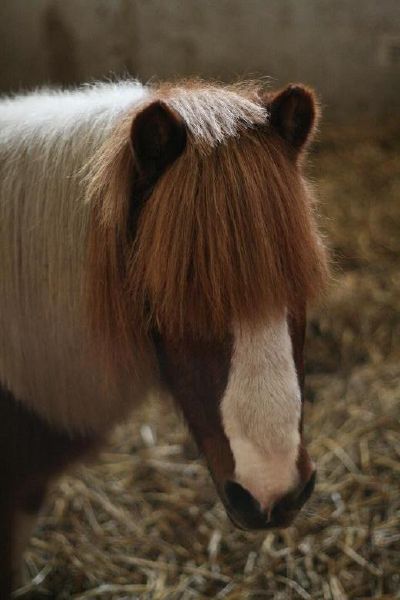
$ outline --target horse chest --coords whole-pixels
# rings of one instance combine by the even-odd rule
[[[40,189],[34,203],[25,188],[14,196],[12,204],[4,199],[0,204],[1,209],[0,248],[2,267],[0,282],[0,381],[18,400],[57,427],[73,431],[88,432],[103,432],[125,416],[143,393],[143,385],[130,376],[121,375],[111,378],[99,360],[97,350],[88,333],[84,297],[84,260],[87,220],[86,211],[76,189],[72,186],[68,191],[68,206],[56,202],[60,190],[54,186],[53,194],[54,202],[40,204]]]

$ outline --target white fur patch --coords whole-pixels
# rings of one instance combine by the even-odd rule
[[[292,353],[292,346],[286,318],[271,323],[259,331],[251,331],[243,327],[235,331],[235,344],[229,381],[221,406],[224,429],[229,440],[235,461],[235,479],[252,494],[264,509],[271,507],[273,503],[296,485],[298,478],[296,463],[300,441],[299,422],[301,414],[301,396]]]
[[[0,380],[19,400],[58,427],[84,431],[103,431],[125,416],[146,392],[140,376],[122,376],[116,381],[111,381],[93,347],[86,323],[85,286],[86,246],[90,207],[85,201],[85,166],[110,134],[121,115],[147,99],[148,91],[137,83],[103,85],[67,92],[45,91],[0,101]]]

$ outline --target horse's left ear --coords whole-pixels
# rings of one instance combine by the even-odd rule
[[[267,106],[270,114],[270,123],[272,127],[276,129],[280,136],[287,141],[297,154],[311,139],[318,120],[319,110],[314,91],[301,84],[291,84],[283,90],[277,93],[270,99]]]
[[[161,101],[154,101],[137,114],[133,121],[131,129],[131,143],[134,156],[140,175],[147,180],[154,182],[164,171],[170,165],[181,155],[186,145],[186,128],[181,118]]]

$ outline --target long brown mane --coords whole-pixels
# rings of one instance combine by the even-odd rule
[[[135,202],[135,164],[130,148],[130,127],[134,114],[127,114],[92,164],[88,194],[92,217],[89,234],[88,279],[89,313],[93,330],[113,358],[129,357],[153,325],[170,337],[188,334],[203,337],[221,336],[236,322],[258,323],[287,308],[294,311],[298,305],[314,298],[324,285],[327,274],[326,254],[315,224],[313,202],[295,161],[277,133],[269,127],[265,101],[254,86],[235,88],[198,84],[173,87],[162,86],[151,91],[151,99],[161,99],[181,116],[188,128],[188,143],[184,152],[160,179],[141,210],[135,233],[129,230],[130,203]]]

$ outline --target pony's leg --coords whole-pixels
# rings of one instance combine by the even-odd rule
[[[8,502],[5,502],[2,497],[0,504],[0,600],[7,600],[10,598],[13,584],[12,563],[12,511]]]
[[[30,514],[21,510],[16,510],[13,521],[11,556],[13,581],[13,588],[15,589],[23,585],[24,581],[23,570],[23,555],[36,525],[38,514]]]
[[[86,454],[93,451],[95,447],[101,443],[101,439],[97,436],[90,437],[70,434],[64,431],[55,429],[19,402],[8,392],[0,387],[0,600],[8,599],[11,589],[14,584],[12,572],[19,569],[24,551],[44,498],[48,483],[58,476],[70,465]]]
[[[23,556],[37,522],[40,509],[43,503],[45,495],[45,488],[43,483],[35,490],[30,490],[27,495],[15,503],[12,519],[11,540],[11,564],[13,576],[13,589],[15,589],[24,583],[23,570]]]
[[[42,484],[34,492],[31,488],[28,494],[22,497],[17,493],[18,491],[9,486],[9,482],[3,480],[0,484],[1,489],[0,508],[0,600],[8,600],[11,596],[11,591],[23,584],[22,574],[23,554],[27,546],[38,517],[40,507],[44,497],[44,489]]]

